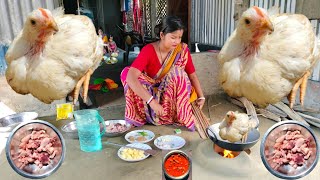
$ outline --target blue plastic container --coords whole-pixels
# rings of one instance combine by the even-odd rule
[[[101,137],[105,133],[106,127],[104,120],[99,114],[97,110],[88,109],[84,110],[75,111],[74,114],[76,121],[76,125],[77,127],[80,144],[80,148],[82,151],[89,152],[93,152],[97,151],[102,150],[102,146]],[[100,124],[102,124],[103,129],[101,132],[100,129]]]
[[[5,57],[6,52],[8,48],[7,46],[0,45],[0,76],[4,75],[7,67],[6,61],[4,57]]]

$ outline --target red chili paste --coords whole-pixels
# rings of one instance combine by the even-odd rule
[[[178,177],[183,175],[188,171],[189,167],[189,163],[188,159],[184,156],[180,154],[173,154],[168,158],[167,158],[165,162],[164,167],[168,175],[169,174],[171,176]]]

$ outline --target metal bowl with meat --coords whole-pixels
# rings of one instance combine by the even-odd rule
[[[104,135],[105,136],[109,137],[113,137],[120,136],[126,132],[131,128],[131,124],[128,123],[124,120],[107,120],[105,121],[106,127],[106,131]],[[62,131],[70,138],[77,139],[78,137],[78,133],[76,125],[76,121],[73,121],[67,124],[62,127]],[[101,132],[103,128],[101,126]]]
[[[63,137],[59,131],[51,124],[45,121],[39,120],[33,120],[35,121],[25,122],[20,124],[13,130],[8,138],[6,145],[6,156],[9,163],[12,168],[19,174],[24,177],[34,179],[38,179],[47,177],[56,171],[61,165],[64,160],[65,156],[65,143]]]
[[[287,179],[297,179],[305,176],[311,172],[316,165],[318,161],[319,154],[318,145],[317,139],[313,132],[311,128],[310,128],[304,124],[297,121],[282,121],[272,126],[265,134],[262,140],[260,148],[260,154],[263,162],[268,171],[274,175],[280,178]]]
[[[106,131],[105,136],[110,137],[114,137],[123,135],[126,132],[131,128],[131,124],[128,123],[124,120],[107,120],[109,121],[105,121],[106,127]]]

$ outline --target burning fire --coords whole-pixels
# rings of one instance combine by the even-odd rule
[[[234,158],[234,154],[232,153],[233,152],[225,149],[223,151],[223,157],[228,158]]]
[[[214,151],[225,158],[234,158],[238,156],[241,152],[239,151],[232,151],[225,149],[222,148],[217,145],[214,144]]]

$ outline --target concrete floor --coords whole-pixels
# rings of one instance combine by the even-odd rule
[[[104,145],[103,150],[99,152],[89,153],[82,152],[79,147],[79,141],[75,139],[71,139],[64,135],[67,148],[65,160],[60,168],[54,174],[44,179],[53,180],[68,180],[72,179],[85,180],[103,180],[110,179],[131,180],[136,179],[157,180],[161,179],[162,173],[161,167],[162,159],[162,153],[155,157],[150,157],[140,162],[130,163],[123,161],[117,157],[117,152],[118,148],[110,145]],[[197,132],[191,132],[182,127],[182,132],[180,136],[184,138],[187,143],[181,150],[192,154],[192,179],[196,180],[217,179],[235,179],[239,180],[258,179],[278,179],[270,174],[264,166],[260,158],[259,147],[260,149],[260,140],[251,150],[251,154],[242,153],[237,157],[233,159],[225,159],[213,152],[212,148],[213,144],[210,140],[204,140],[200,138]],[[230,110],[242,110],[226,101],[226,97],[224,94],[209,96],[206,105],[203,110],[207,116],[211,118],[211,124],[221,121],[226,112]],[[8,180],[16,180],[25,179],[13,171],[8,163],[4,151],[0,156],[0,171],[1,179]],[[100,112],[104,119],[123,119],[124,113],[124,105],[119,104],[108,108],[101,109]],[[171,126],[159,126],[147,125],[142,128],[153,131],[157,137],[161,135],[174,134],[173,130],[177,127]],[[276,122],[260,117],[260,125],[259,129],[262,137],[269,127],[270,127]],[[319,178],[320,170],[319,162],[315,169],[308,175],[301,179],[310,180],[315,180]],[[55,121],[54,117],[46,117],[41,118],[48,121],[60,129],[63,125],[71,121],[68,120]],[[123,136],[119,137],[111,138],[104,137],[102,141],[109,141],[123,144],[127,143]],[[317,137],[320,137],[320,129],[312,127]],[[147,144],[156,149],[152,142]]]

